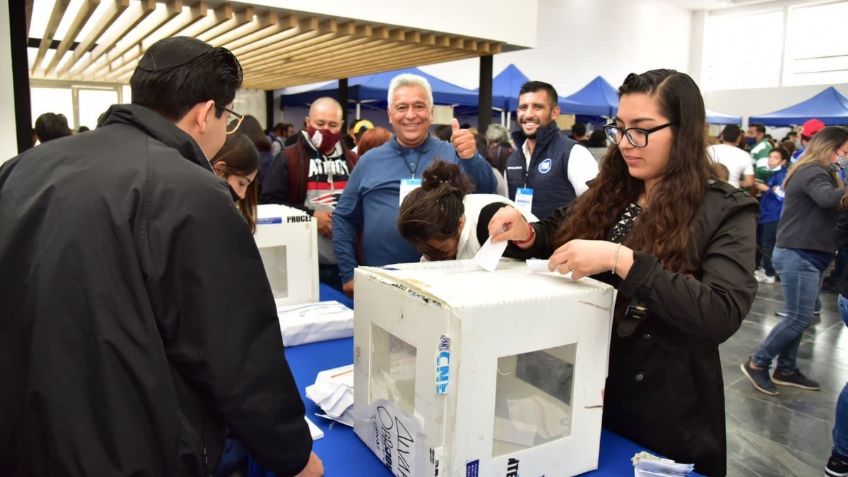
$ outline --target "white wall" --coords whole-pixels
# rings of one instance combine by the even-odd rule
[[[682,7],[656,0],[539,0],[537,48],[494,55],[494,76],[512,62],[530,78],[552,83],[561,96],[572,94],[599,74],[617,88],[629,72],[641,72],[656,68],[671,68],[688,72],[690,55],[692,12]],[[472,59],[421,67],[422,69],[443,79],[468,88],[477,88],[479,79],[479,60]],[[515,22],[509,28],[522,29],[522,24]]]
[[[238,113],[244,115],[251,115],[255,117],[263,128],[267,128],[274,125],[266,125],[266,99],[264,90],[251,89],[241,88],[237,93],[233,103],[233,110]]]
[[[17,155],[17,145],[12,72],[11,47],[8,2],[2,1],[0,5],[0,164]]]

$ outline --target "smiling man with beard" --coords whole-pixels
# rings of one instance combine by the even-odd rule
[[[521,205],[529,202],[525,199],[530,196],[531,212],[540,219],[544,219],[559,207],[567,205],[588,189],[586,182],[596,177],[598,172],[598,164],[588,149],[561,135],[556,120],[560,113],[557,103],[557,94],[552,85],[538,81],[529,81],[520,88],[517,118],[522,130],[512,133],[517,148],[507,160],[507,179],[509,198]],[[516,198],[517,191],[521,197]]]
[[[345,293],[352,294],[354,269],[358,263],[370,266],[419,261],[420,255],[399,233],[396,224],[400,203],[408,192],[420,185],[423,172],[437,159],[459,165],[475,184],[477,193],[494,193],[496,186],[496,180],[490,166],[477,150],[474,137],[468,130],[460,129],[457,120],[453,119],[451,142],[442,141],[429,134],[433,116],[433,101],[432,90],[426,79],[417,75],[401,74],[391,80],[388,96],[388,116],[395,135],[385,144],[369,151],[361,157],[352,173],[333,216],[333,244],[338,259],[340,275]],[[362,237],[361,261],[357,260],[356,242],[359,232]]]

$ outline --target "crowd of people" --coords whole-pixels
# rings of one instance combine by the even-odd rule
[[[63,116],[46,114],[35,121],[39,145],[0,167],[0,217],[8,218],[0,235],[0,274],[27,278],[0,288],[0,344],[3,360],[17,365],[0,367],[0,379],[10,391],[0,394],[0,475],[79,474],[210,475],[219,469],[225,438],[244,447],[261,465],[281,475],[315,476],[324,474],[304,419],[304,408],[284,357],[274,301],[251,233],[255,231],[258,203],[284,204],[308,212],[317,224],[320,280],[355,297],[354,268],[406,262],[471,258],[487,240],[508,240],[507,256],[546,258],[551,271],[600,279],[618,289],[604,404],[604,427],[710,476],[726,474],[724,390],[718,347],[741,327],[761,283],[781,282],[786,315],[741,368],[757,391],[778,396],[778,385],[818,390],[819,384],[799,371],[796,359],[801,336],[813,319],[822,279],[837,250],[848,246],[848,201],[841,170],[848,161],[848,129],[813,120],[777,143],[762,125],[726,126],[716,140],[707,137],[704,104],[698,85],[685,73],[661,69],[628,75],[620,86],[618,114],[590,135],[577,123],[566,136],[558,127],[557,91],[548,83],[530,80],[519,88],[516,132],[494,124],[482,132],[458,123],[433,126],[433,93],[426,79],[409,73],[396,76],[389,85],[386,111],[392,132],[363,119],[346,126],[342,106],[330,96],[313,101],[300,131],[283,122],[264,132],[258,120],[231,110],[242,79],[240,63],[228,50],[180,36],[158,41],[144,53],[131,79],[133,104],[110,107],[93,131],[72,135]],[[829,476],[848,471],[848,384],[840,395]],[[848,325],[848,274],[839,276],[840,310]]]

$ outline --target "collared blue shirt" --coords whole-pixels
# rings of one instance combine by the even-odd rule
[[[419,260],[420,255],[399,233],[396,224],[399,207],[400,180],[406,178],[421,178],[425,169],[436,160],[459,164],[474,182],[478,193],[494,193],[497,183],[491,167],[479,153],[469,160],[461,160],[451,144],[430,136],[420,146],[409,148],[400,145],[394,136],[387,143],[366,153],[353,169],[344,191],[333,214],[333,243],[339,265],[340,276],[343,283],[353,279],[353,270],[357,265],[356,244],[358,232],[362,234],[362,265],[379,266],[396,263],[415,262]]]

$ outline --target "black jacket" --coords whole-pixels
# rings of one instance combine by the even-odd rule
[[[819,164],[808,164],[797,168],[791,179],[784,187],[785,193],[783,209],[780,217],[776,239],[776,247],[808,250],[832,254],[837,250],[838,246],[835,226],[840,202],[846,191],[845,187],[839,187],[833,169]]]
[[[714,182],[711,186],[692,224],[701,262],[693,276],[670,272],[655,257],[634,251],[635,261],[626,279],[621,280],[609,273],[594,277],[615,285],[619,289],[610,352],[610,367],[605,390],[604,427],[679,462],[695,463],[697,472],[711,476],[726,474],[726,444],[723,383],[718,346],[734,334],[751,307],[757,287],[753,276],[758,205],[752,197],[723,182]],[[535,225],[537,238],[531,251],[521,251],[511,244],[506,253],[521,258],[530,256],[549,257],[553,251],[556,230],[568,213],[563,207],[550,218]],[[622,322],[634,319],[625,317],[625,309],[634,301],[648,308],[648,318],[637,320],[630,336],[620,337]]]
[[[260,204],[282,204],[306,211],[311,215],[314,211],[304,206],[307,190],[307,181],[309,177],[310,161],[321,154],[312,146],[307,144],[307,140],[303,133],[299,133],[297,142],[287,147],[273,159],[263,180]],[[349,172],[353,170],[358,158],[356,154],[342,146],[342,152],[348,167]]]
[[[190,476],[209,475],[217,466],[223,443],[223,426],[227,426],[263,466],[287,476],[299,472],[308,460],[312,442],[304,418],[304,407],[284,357],[275,305],[256,245],[224,182],[214,176],[202,151],[188,135],[157,114],[137,105],[112,106],[102,126],[86,134],[55,140],[25,152],[0,167],[0,351],[0,475],[7,476]]]
[[[553,122],[549,126],[538,128],[535,148],[532,153],[528,169],[523,150],[523,144],[527,138],[520,130],[512,134],[516,147],[507,160],[507,181],[509,198],[514,201],[517,188],[528,187],[533,189],[532,213],[540,219],[548,218],[556,208],[569,205],[576,197],[576,193],[568,178],[568,166],[571,150],[578,143],[561,135],[557,124]]]

